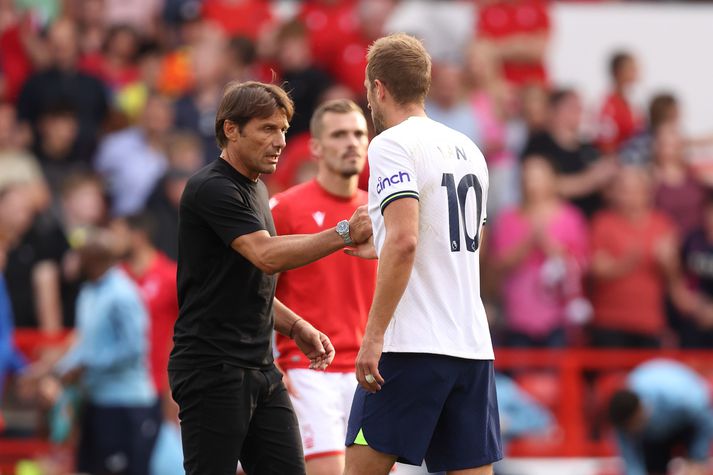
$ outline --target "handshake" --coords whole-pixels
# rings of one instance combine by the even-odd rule
[[[344,251],[349,255],[366,259],[377,259],[377,255],[373,243],[372,224],[367,209],[367,205],[363,205],[358,207],[348,222],[342,222],[338,225],[336,230],[339,235],[343,237],[348,236],[351,242]],[[341,223],[348,223],[348,225],[340,229]],[[349,242],[346,238],[344,242]]]

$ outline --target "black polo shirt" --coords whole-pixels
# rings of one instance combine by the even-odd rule
[[[274,323],[272,308],[277,277],[266,275],[229,245],[238,236],[264,230],[275,236],[274,225],[269,207],[266,186],[260,181],[253,181],[242,175],[223,159],[217,159],[190,178],[181,199],[179,211],[178,264],[178,297],[180,309],[174,332],[174,345],[169,364],[171,370],[201,368],[223,363],[248,368],[263,369],[271,366],[273,362],[271,342]]]

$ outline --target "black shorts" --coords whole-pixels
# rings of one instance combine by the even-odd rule
[[[179,404],[185,475],[234,475],[239,461],[247,474],[303,475],[305,471],[304,460],[298,423],[280,373],[275,367],[265,371],[248,369],[222,364],[213,367],[190,370],[169,370],[169,379],[174,400]]]
[[[77,468],[79,472],[97,475],[119,474],[126,475],[149,475],[149,464],[162,419],[160,405],[157,403],[150,406],[102,406],[88,403],[81,410],[80,437],[77,459]]]
[[[367,445],[381,453],[397,455],[399,462],[420,466],[424,459],[430,472],[467,469],[488,465],[502,458],[498,410],[492,361],[472,360],[432,354],[398,353],[383,353],[378,370],[385,381],[381,390],[372,395],[359,386],[356,390],[349,420],[346,442],[347,446],[354,444]]]

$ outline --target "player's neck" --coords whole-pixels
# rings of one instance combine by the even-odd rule
[[[403,122],[411,117],[427,117],[424,106],[425,105],[412,103],[400,106],[396,106],[386,114],[385,121],[387,128],[395,126]]]
[[[230,154],[226,148],[221,154],[220,157],[224,160],[243,176],[253,181],[257,181],[261,173],[255,172],[248,168],[245,164],[236,154],[231,153]]]
[[[330,194],[341,197],[350,198],[355,195],[358,187],[358,174],[350,177],[345,177],[332,173],[319,171],[316,177],[317,183],[326,191]]]

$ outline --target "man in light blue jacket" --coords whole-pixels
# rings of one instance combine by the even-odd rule
[[[628,378],[627,388],[616,392],[610,401],[609,410],[610,419],[616,430],[617,441],[625,467],[626,475],[655,475],[668,473],[668,464],[677,455],[687,459],[686,474],[705,474],[713,433],[713,410],[711,406],[710,390],[707,382],[687,366],[671,360],[656,359],[641,365],[632,371]]]
[[[59,392],[51,389],[60,381],[64,383],[77,379],[82,390],[84,403],[81,415],[77,468],[79,472],[97,474],[148,475],[149,462],[160,424],[160,410],[147,367],[147,334],[148,318],[138,290],[130,279],[116,265],[116,238],[107,229],[89,230],[81,239],[78,247],[83,269],[87,279],[78,296],[76,339],[70,349],[54,368],[52,376],[48,376],[39,386],[49,401]]]

